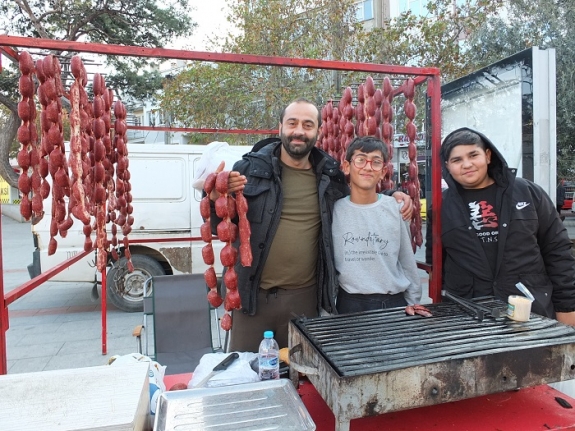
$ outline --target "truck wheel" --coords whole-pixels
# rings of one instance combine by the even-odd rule
[[[144,255],[134,254],[131,258],[134,269],[130,274],[127,267],[127,259],[124,257],[117,261],[108,272],[106,285],[108,297],[112,304],[121,310],[128,312],[137,312],[143,310],[143,304],[144,288],[146,280],[151,276],[164,275],[165,272],[161,264],[151,257]],[[147,296],[151,295],[151,284],[148,288]]]

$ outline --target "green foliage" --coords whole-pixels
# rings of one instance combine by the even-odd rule
[[[386,22],[383,28],[374,29],[373,31],[360,33],[358,46],[354,56],[355,61],[422,67],[439,67],[441,71],[443,81],[448,81],[471,72],[474,67],[466,60],[465,37],[478,29],[488,17],[496,14],[502,3],[502,0],[480,0],[465,3],[461,6],[454,9],[453,0],[435,0],[427,3],[425,16],[416,16],[408,12]]]
[[[188,17],[188,0],[94,0],[5,0],[0,3],[0,15],[3,20],[3,28],[8,34],[39,38],[151,47],[160,47],[178,36],[190,35],[195,25]],[[161,87],[162,80],[156,72],[135,73],[134,70],[139,70],[149,61],[141,59],[110,57],[107,62],[115,67],[116,72],[107,78],[109,84],[124,97],[134,97],[140,99],[152,97]],[[8,127],[8,121],[0,122],[0,171],[10,173],[5,179],[12,185],[16,187],[16,178],[8,163],[9,146],[13,144],[16,129]],[[16,83],[12,69],[5,68],[0,75],[0,104],[14,113],[18,99]],[[62,57],[70,58],[74,53],[69,52],[58,53]]]
[[[39,38],[151,47],[161,47],[174,38],[191,34],[196,24],[191,22],[187,14],[188,0],[175,0],[159,2],[155,0],[124,0],[120,2],[111,0],[54,0],[49,2],[41,0],[8,0],[0,3],[0,12],[5,18],[5,29],[10,34]],[[142,59],[110,56],[107,60],[115,70],[106,80],[123,95],[145,99],[151,97],[156,91],[161,89],[161,79],[157,72],[135,73],[150,61]],[[65,57],[70,57],[75,53],[66,52],[58,54]],[[0,83],[0,90],[6,95],[7,88]]]
[[[297,97],[306,97],[320,104],[339,95],[333,72],[310,69],[288,68],[225,64],[196,63],[189,65],[187,70],[166,83],[162,104],[163,109],[172,113],[174,119],[185,126],[219,128],[269,129],[277,127],[280,111],[286,103]],[[354,23],[355,9],[353,0],[326,1],[318,0],[252,1],[230,0],[228,22],[242,30],[212,37],[213,44],[224,52],[290,57],[343,60],[351,55],[358,26]]]
[[[75,41],[79,40],[95,42],[156,47],[161,46],[176,36],[188,34],[192,27],[187,14],[188,0],[165,1],[161,3],[168,3],[168,7],[160,7],[156,0],[54,0],[50,1],[38,0],[5,0],[0,6],[0,12],[5,16],[7,33],[25,36]]]
[[[575,134],[575,115],[571,102],[575,96],[575,30],[572,24],[575,18],[575,3],[570,1],[542,0],[535,2],[523,0],[509,0],[509,9],[505,19],[492,19],[488,21],[469,38],[468,62],[476,69],[486,66],[500,59],[528,48],[536,46],[543,49],[552,48],[556,49],[557,139],[557,177],[575,181],[575,144],[573,138]]]

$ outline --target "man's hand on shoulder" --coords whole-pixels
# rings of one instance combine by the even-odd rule
[[[573,312],[557,312],[556,315],[556,319],[560,322],[568,325],[575,326],[575,311]]]
[[[404,204],[401,209],[401,213],[403,220],[407,221],[412,219],[414,207],[411,197],[403,192],[397,191],[392,195],[396,200],[399,203],[403,202]]]

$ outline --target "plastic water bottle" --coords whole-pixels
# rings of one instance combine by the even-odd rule
[[[279,347],[273,336],[273,331],[264,331],[264,338],[260,344],[259,349],[259,376],[260,380],[266,380],[279,379]]]

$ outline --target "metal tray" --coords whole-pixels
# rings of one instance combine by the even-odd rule
[[[205,388],[166,392],[159,396],[154,426],[154,431],[164,431],[213,430],[217,431],[262,430],[273,430],[314,431],[316,427],[293,385],[289,379],[274,380],[215,388]]]

